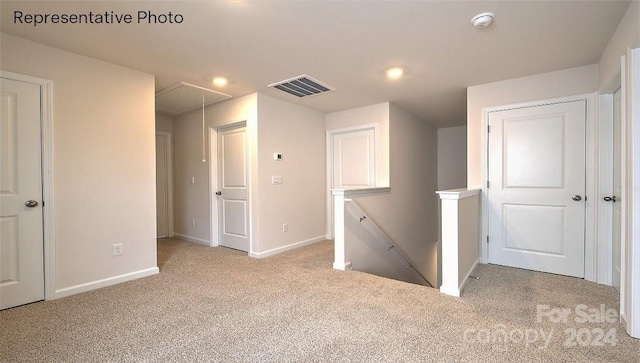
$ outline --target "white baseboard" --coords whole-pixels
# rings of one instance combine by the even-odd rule
[[[335,269],[344,271],[353,269],[352,268],[352,264],[351,262],[347,262],[344,264],[345,265],[334,262],[333,264],[333,268]]]
[[[201,244],[207,246],[211,246],[210,241],[197,238],[177,233],[174,233],[174,237],[180,239],[190,242]]]
[[[461,283],[460,284],[459,288],[460,292],[462,292],[470,276],[476,268],[480,260],[481,259],[477,259],[466,274]]]
[[[60,298],[108,286],[113,285],[132,280],[157,274],[159,271],[158,267],[154,267],[147,269],[133,272],[121,275],[99,280],[73,286],[56,290],[53,299]]]
[[[262,252],[250,252],[248,256],[255,258],[262,258],[274,255],[294,249],[321,241],[326,240],[325,235],[317,237],[287,245]]]
[[[451,296],[460,297],[468,280],[469,277],[476,268],[479,262],[480,264],[480,259],[477,259],[471,267],[467,272],[464,277],[461,281],[458,286],[450,286],[443,284],[440,287],[439,291],[444,294],[450,295]]]

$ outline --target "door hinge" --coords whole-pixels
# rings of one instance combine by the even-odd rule
[[[487,125],[487,133],[490,133],[490,125]]]
[[[490,183],[487,179],[486,186],[486,188],[489,188],[490,187]]]
[[[585,199],[584,197],[585,203],[588,199],[588,198],[585,194]]]
[[[486,238],[486,242],[488,245],[489,241],[489,237],[487,234]]]

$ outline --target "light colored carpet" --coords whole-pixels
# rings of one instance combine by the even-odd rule
[[[210,248],[174,239],[164,239],[157,242],[161,274],[57,300],[32,304],[0,312],[0,361],[5,362],[321,362],[505,362],[584,361],[638,362],[640,358],[640,341],[629,338],[618,323],[581,323],[575,321],[582,304],[599,309],[600,304],[617,310],[617,298],[611,288],[572,278],[494,266],[480,266],[476,273],[479,279],[470,281],[464,296],[459,299],[442,295],[437,290],[353,271],[345,272],[332,270],[333,246],[329,240],[265,259],[253,259],[240,252],[222,248]],[[546,317],[537,323],[536,315],[538,303],[571,311],[566,323],[552,323]],[[565,342],[571,343],[571,331],[577,332],[576,346],[565,346]],[[548,345],[542,341],[542,333],[550,337]],[[533,343],[533,331],[538,331],[538,340]]]

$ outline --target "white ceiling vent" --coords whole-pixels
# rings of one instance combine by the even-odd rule
[[[178,115],[198,108],[224,100],[232,97],[226,94],[202,87],[183,82],[180,82],[164,90],[156,93],[156,110],[164,112],[173,115]]]
[[[272,87],[295,96],[301,98],[313,96],[329,92],[335,90],[335,89],[307,75],[303,75],[268,85],[268,87]]]

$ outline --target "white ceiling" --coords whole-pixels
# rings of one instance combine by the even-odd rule
[[[4,1],[0,3],[2,31],[24,38],[156,75],[157,89],[161,90],[179,81],[212,88],[210,80],[213,76],[226,76],[231,83],[221,91],[234,97],[260,92],[324,112],[331,112],[388,101],[393,102],[438,127],[461,125],[466,123],[466,87],[479,84],[596,63],[626,10],[630,1],[605,0],[595,1],[310,1],[285,0],[241,1],[47,1]],[[132,14],[135,20],[138,11],[150,10],[155,13],[180,13],[184,19],[182,24],[63,25],[59,24],[39,25],[13,24],[14,10],[30,13],[55,13],[62,14],[111,11]],[[301,100],[266,85],[305,73],[335,88],[334,92]],[[473,29],[469,20],[476,14],[485,11],[495,12],[495,24],[483,30]],[[387,81],[384,76],[385,69],[394,66],[405,67],[407,76],[398,81]]]

